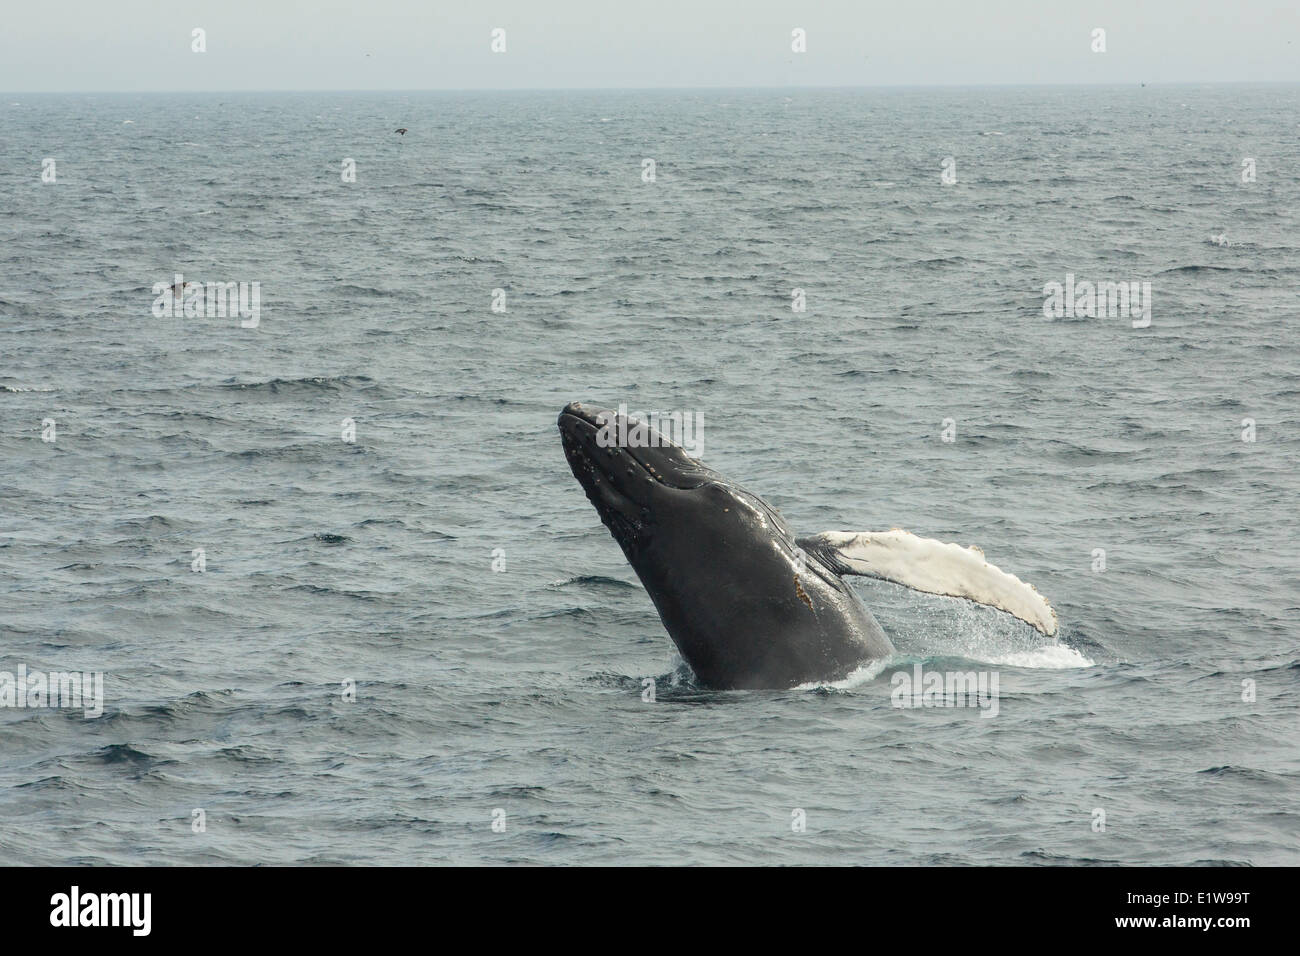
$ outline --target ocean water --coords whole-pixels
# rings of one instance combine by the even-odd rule
[[[0,863],[721,864],[1276,864],[1300,862],[1300,507],[1300,86],[387,94],[3,95],[0,114],[0,670],[103,672],[104,712],[0,706]],[[703,416],[703,460],[770,500],[798,531],[901,529],[983,548],[992,562],[1036,585],[1058,609],[1060,635],[1050,640],[996,612],[860,578],[853,583],[899,651],[836,686],[722,693],[698,687],[564,461],[554,417],[572,399]],[[1150,282],[1150,326],[1122,317],[1044,317],[1044,285],[1065,281]],[[187,280],[260,283],[260,320],[154,315],[155,284]],[[916,669],[997,674],[997,709],[893,706],[893,680]]]

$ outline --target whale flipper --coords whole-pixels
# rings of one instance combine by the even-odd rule
[[[797,544],[806,552],[817,555],[839,573],[875,577],[928,593],[963,598],[1000,609],[1026,622],[1045,635],[1052,636],[1057,630],[1057,616],[1048,602],[1030,585],[988,563],[979,549],[917,536],[905,531],[896,529],[886,532],[825,532],[797,540]]]

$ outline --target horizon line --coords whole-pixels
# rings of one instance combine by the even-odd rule
[[[682,85],[676,86],[476,87],[270,88],[226,89],[136,89],[0,90],[1,95],[104,95],[158,94],[325,93],[508,93],[587,92],[649,92],[811,90],[947,89],[1034,88],[1095,88],[1258,85],[1300,85],[1300,79],[1281,80],[1178,80],[1093,82],[1089,81],[1048,83],[1034,82],[837,84],[764,85],[742,86],[713,85],[699,86]]]

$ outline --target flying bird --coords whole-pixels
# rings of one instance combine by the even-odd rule
[[[403,135],[408,131],[407,128],[399,128],[394,131],[397,133]]]

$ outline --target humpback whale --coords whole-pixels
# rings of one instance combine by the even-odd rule
[[[864,604],[844,581],[846,574],[875,577],[930,593],[964,598],[1004,610],[1049,636],[1057,632],[1056,612],[1033,587],[989,564],[978,549],[943,543],[896,529],[884,532],[826,532],[798,539],[775,509],[753,493],[696,460],[656,430],[610,410],[574,402],[562,409],[557,424],[570,468],[647,591],[674,643],[702,685],[715,688],[780,688],[842,679],[866,662],[894,654],[894,646]]]

